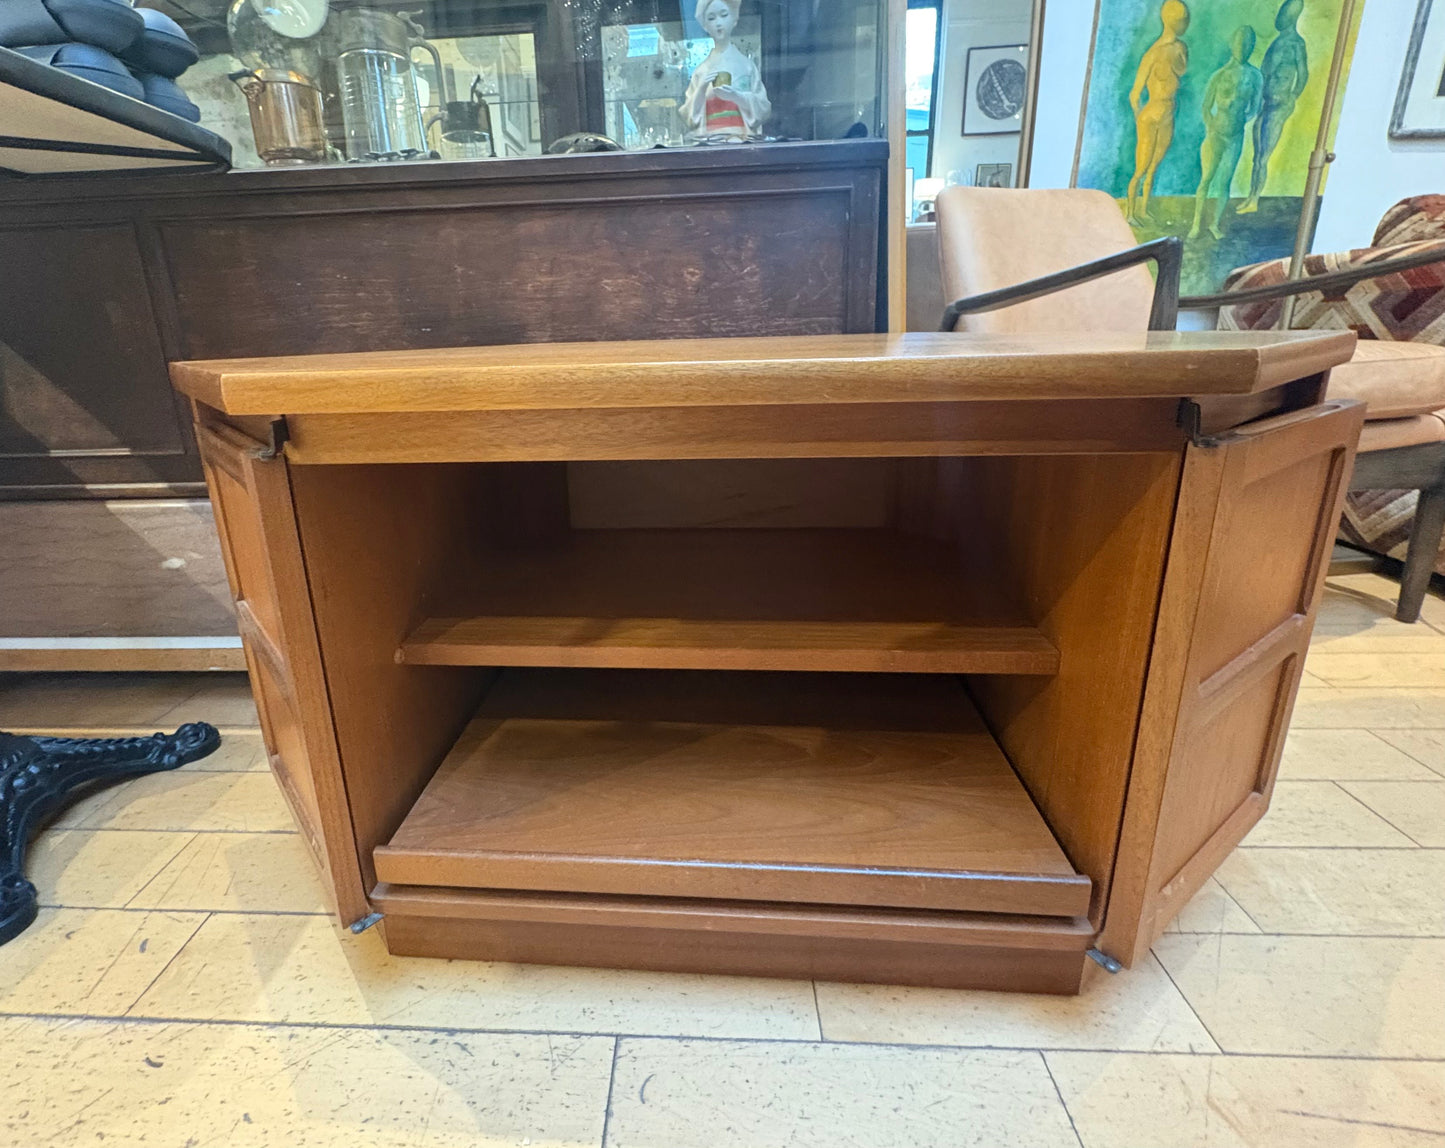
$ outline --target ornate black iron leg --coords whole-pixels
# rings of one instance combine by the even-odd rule
[[[24,877],[24,860],[31,833],[41,820],[58,809],[78,787],[91,782],[115,780],[174,768],[208,755],[221,743],[218,731],[207,723],[190,723],[168,735],[158,733],[148,737],[93,739],[18,736],[0,732],[0,946],[24,931],[36,918],[38,899],[36,887]]]

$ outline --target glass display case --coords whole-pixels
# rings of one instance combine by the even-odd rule
[[[798,0],[412,0],[400,3],[304,0],[147,0],[177,19],[201,48],[202,58],[179,81],[201,110],[201,122],[233,144],[236,168],[499,159],[557,153],[765,144],[780,141],[875,137],[882,134],[882,38],[884,0],[831,0],[824,6]]]

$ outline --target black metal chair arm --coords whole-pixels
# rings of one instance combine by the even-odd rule
[[[940,331],[953,331],[960,316],[986,312],[1029,301],[1146,262],[1154,262],[1158,268],[1148,330],[1174,330],[1177,325],[1180,274],[1182,262],[1182,241],[1176,237],[1165,237],[1103,258],[997,290],[955,300],[944,309]]]
[[[1445,246],[1438,249],[1360,265],[1297,280],[1254,288],[1181,298],[1178,305],[1183,308],[1198,309],[1254,303],[1316,291],[1328,292],[1348,287],[1367,279],[1438,263],[1445,263]]]

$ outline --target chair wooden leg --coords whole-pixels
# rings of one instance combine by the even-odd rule
[[[1421,489],[1408,545],[1396,614],[1398,620],[1411,623],[1418,620],[1430,578],[1445,531],[1445,483]]]

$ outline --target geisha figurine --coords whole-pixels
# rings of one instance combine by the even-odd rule
[[[714,42],[713,50],[693,72],[680,113],[695,138],[717,137],[743,139],[761,135],[761,126],[771,112],[771,106],[757,64],[732,43],[732,35],[738,21],[741,0],[697,0],[696,17]]]

